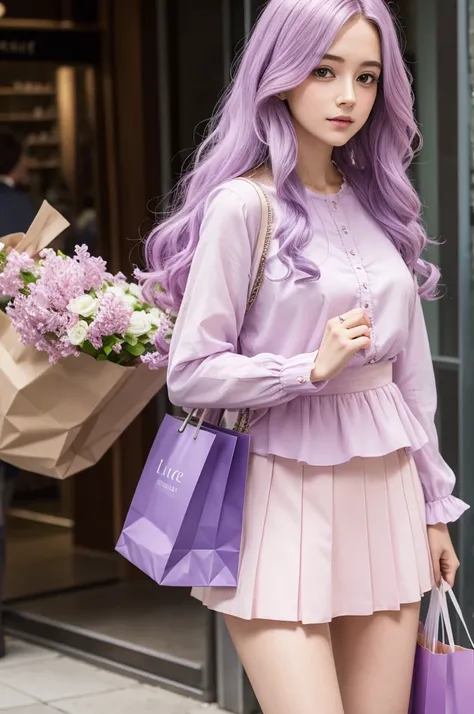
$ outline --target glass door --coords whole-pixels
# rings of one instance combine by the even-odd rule
[[[86,244],[93,254],[101,254],[100,208],[101,204],[98,175],[96,71],[93,66],[54,62],[12,61],[0,61],[0,131],[12,132],[24,146],[27,170],[21,190],[26,190],[37,209],[45,199],[66,217],[71,225],[51,246],[71,255],[76,244]],[[116,564],[107,560],[102,564],[97,557],[92,560],[75,552],[73,546],[74,533],[73,482],[62,482],[25,472],[17,472],[15,479],[15,491],[8,522],[10,561],[16,565],[8,571],[6,597],[11,600],[115,578],[117,574]]]
[[[425,305],[438,389],[439,402],[437,420],[441,451],[458,477],[457,492],[468,503],[474,503],[474,457],[472,433],[474,392],[473,369],[474,350],[473,333],[473,316],[472,185],[472,132],[474,48],[473,0],[447,3],[442,0],[419,0],[414,4],[406,3],[412,18],[410,39],[415,59],[414,68],[418,117],[424,137],[424,147],[415,167],[415,180],[425,208],[424,217],[430,235],[440,242],[427,251],[430,259],[441,267],[442,275],[442,300]],[[474,571],[473,566],[474,520],[470,510],[452,529],[462,564],[458,580],[459,593],[465,612],[470,616],[474,611]]]

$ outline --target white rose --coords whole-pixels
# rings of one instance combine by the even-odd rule
[[[142,296],[141,289],[139,285],[135,283],[130,283],[128,286],[128,292],[139,300],[141,301],[142,300]]]
[[[105,291],[105,294],[112,294],[116,296],[117,297],[123,298],[125,294],[126,287],[127,287],[125,283],[121,283],[121,284],[114,285],[112,286],[108,286]]]
[[[137,307],[138,303],[137,299],[133,295],[125,294],[121,296],[122,300],[125,302],[130,306],[134,308]]]
[[[149,314],[142,311],[138,311],[133,313],[130,319],[129,325],[126,331],[126,334],[135,337],[139,337],[148,333],[152,328],[152,322]]]
[[[148,312],[150,316],[152,324],[155,327],[159,327],[162,319],[163,315],[162,311],[155,307]]]
[[[68,305],[68,310],[73,313],[79,315],[83,317],[90,317],[95,314],[97,310],[99,305],[99,301],[91,296],[86,294],[70,301]]]
[[[3,252],[5,250],[5,246],[3,242],[0,242],[0,252]]]
[[[88,325],[85,321],[81,320],[75,325],[71,328],[67,330],[68,337],[71,344],[77,346],[82,344],[87,337],[88,329]]]

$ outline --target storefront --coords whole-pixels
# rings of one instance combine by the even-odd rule
[[[424,149],[416,164],[416,181],[425,209],[424,217],[431,236],[439,238],[440,244],[429,249],[430,258],[441,267],[444,298],[425,307],[438,386],[439,404],[437,419],[442,453],[458,476],[457,492],[467,503],[474,503],[474,446],[472,437],[474,398],[473,366],[474,360],[472,202],[472,84],[474,15],[471,2],[451,0],[416,0],[414,15],[415,82],[418,114],[425,140]],[[462,563],[458,581],[458,590],[468,622],[474,614],[474,570],[473,566],[474,516],[469,511],[452,529]]]
[[[168,194],[229,77],[231,65],[264,2],[252,0],[116,0],[36,3],[11,0],[0,23],[0,122],[19,123],[30,147],[35,190],[39,199],[60,177],[66,185],[75,222],[91,189],[98,218],[100,251],[117,270],[139,260],[138,236],[149,228],[156,196]],[[12,557],[18,565],[9,574],[10,593],[6,619],[10,630],[72,650],[192,694],[241,714],[253,713],[256,703],[222,623],[189,598],[187,592],[158,588],[113,555],[114,544],[156,428],[169,405],[163,392],[97,467],[60,486],[25,474],[21,477],[10,524]],[[414,76],[417,112],[426,145],[414,166],[413,178],[426,206],[424,216],[430,235],[443,241],[430,249],[430,258],[442,268],[445,298],[425,307],[439,389],[438,425],[442,452],[459,477],[458,492],[463,499],[474,504],[474,440],[471,433],[474,416],[473,184],[474,134],[472,130],[474,59],[474,0],[399,0],[401,27],[406,39],[406,59]],[[463,563],[458,590],[468,619],[474,612],[474,516],[467,514],[453,531]],[[29,48],[38,32],[53,32],[53,47],[66,54],[18,58],[19,47]],[[88,55],[73,55],[72,32],[87,38]],[[41,564],[41,574],[33,566],[33,553]],[[50,9],[39,18],[37,6]]]

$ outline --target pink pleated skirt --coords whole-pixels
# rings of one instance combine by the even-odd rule
[[[194,588],[192,594],[212,610],[246,619],[254,618],[310,624],[326,623],[339,616],[367,616],[379,611],[398,611],[401,605],[420,601],[423,594],[431,590],[433,581],[427,535],[424,500],[419,476],[412,457],[400,449],[383,457],[355,459],[333,467],[311,466],[274,456],[251,455],[246,496],[240,568],[237,588]]]

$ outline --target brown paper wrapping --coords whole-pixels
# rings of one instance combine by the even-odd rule
[[[30,346],[22,345],[7,315],[0,311],[0,459],[25,470],[60,479],[64,479],[97,463],[135,418],[164,385],[166,380],[166,370],[152,371],[146,366],[124,367],[105,361],[98,362],[88,355],[63,359],[55,365],[49,364],[47,356]],[[65,229],[69,223],[45,201],[27,234],[14,234],[0,239],[6,245],[36,255]]]

